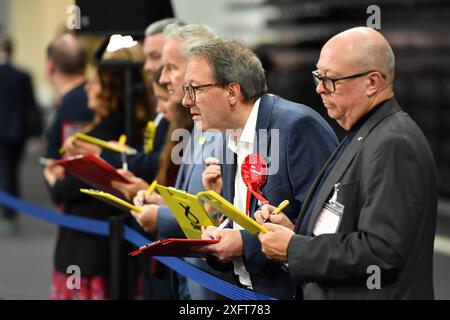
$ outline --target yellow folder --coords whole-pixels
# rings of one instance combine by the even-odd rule
[[[121,153],[124,153],[128,155],[133,155],[137,153],[137,151],[136,150],[132,148],[127,146],[123,146],[106,141],[96,138],[90,136],[79,132],[78,132],[74,135],[76,139],[77,139],[91,143],[99,146],[102,148],[107,149]]]
[[[96,190],[92,189],[80,189],[81,194],[82,193],[87,194],[100,200],[116,207],[129,213],[130,209],[137,212],[141,212],[143,210],[142,209],[113,195],[106,192]]]
[[[237,223],[241,226],[251,234],[256,235],[261,232],[267,233],[268,229],[240,211],[224,198],[215,192],[211,190],[207,191],[197,193],[197,197],[208,203],[212,206],[217,210],[229,218]]]
[[[164,199],[166,203],[175,217],[186,237],[190,239],[201,239],[201,226],[213,226],[214,224],[212,220],[207,213],[196,195],[190,194],[184,191],[169,187],[158,185],[156,187],[158,192]]]

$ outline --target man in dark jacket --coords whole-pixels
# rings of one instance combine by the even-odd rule
[[[18,180],[18,173],[20,161],[22,157],[26,141],[31,136],[40,136],[42,129],[40,113],[35,101],[32,85],[31,78],[26,72],[22,71],[11,65],[10,60],[12,53],[12,45],[10,39],[0,39],[0,190],[8,193],[14,196],[18,196],[19,191]],[[17,229],[14,210],[7,208],[3,208],[2,219],[0,222],[0,232],[10,233],[15,233]]]

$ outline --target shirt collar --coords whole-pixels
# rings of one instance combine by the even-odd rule
[[[242,131],[240,130],[236,130],[229,136],[228,145],[229,149],[236,153],[238,148],[239,144],[243,143],[247,145],[253,145],[255,135],[257,119],[261,98],[256,100],[256,101],[248,118]],[[239,132],[241,134],[239,137]]]

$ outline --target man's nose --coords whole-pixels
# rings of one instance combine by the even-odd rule
[[[159,83],[164,84],[166,84],[170,82],[169,78],[167,74],[166,68],[164,67],[161,73],[161,75],[159,79]]]
[[[182,101],[182,105],[187,108],[189,108],[195,105],[195,102],[191,100],[188,93],[186,92],[183,97]]]
[[[322,81],[320,81],[316,86],[315,91],[316,89],[316,93],[320,95],[321,94],[325,93],[326,92]]]

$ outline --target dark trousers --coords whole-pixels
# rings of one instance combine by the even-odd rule
[[[14,196],[19,196],[19,168],[20,162],[22,158],[25,142],[14,143],[10,143],[0,142],[0,190],[10,194]],[[1,207],[3,212],[3,217],[6,218],[13,219],[15,216],[15,211],[9,208]]]

